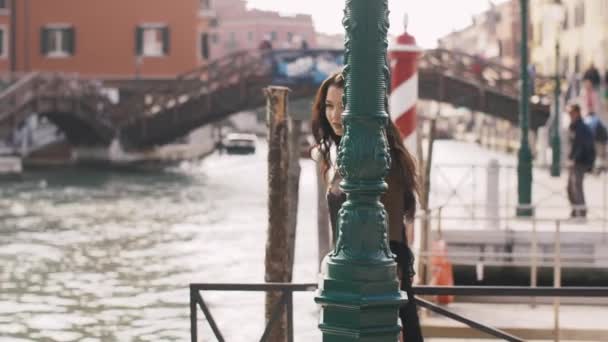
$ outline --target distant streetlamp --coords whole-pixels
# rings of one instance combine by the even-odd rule
[[[518,155],[518,205],[516,209],[517,216],[522,217],[526,217],[533,216],[534,212],[531,202],[532,196],[532,155],[530,147],[528,134],[529,130],[529,110],[530,92],[528,66],[528,19],[529,0],[520,0],[521,26],[521,47],[520,45],[521,61],[520,69],[521,75],[521,79],[519,125],[521,130],[520,143],[520,147]]]
[[[555,83],[554,96],[554,116],[552,121],[551,134],[552,160],[551,169],[551,176],[555,177],[559,177],[561,172],[561,148],[560,125],[560,99],[561,95],[560,72],[560,33],[565,14],[564,8],[562,4],[561,0],[554,0],[545,6],[543,18],[545,23],[548,23],[548,27],[551,32],[550,36],[554,37],[555,41],[555,72],[554,79]]]

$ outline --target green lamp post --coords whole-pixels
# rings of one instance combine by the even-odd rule
[[[518,205],[516,209],[517,216],[522,217],[533,216],[534,211],[531,205],[532,191],[532,154],[530,149],[528,133],[529,129],[529,106],[530,92],[528,66],[528,18],[529,0],[520,0],[521,24],[521,80],[522,78],[521,87],[520,110],[519,121],[521,132],[520,143],[520,147],[518,155]]]
[[[560,86],[559,63],[560,49],[559,42],[557,42],[555,47],[556,61],[555,87],[554,92],[554,105],[555,109],[554,116],[552,123],[551,142],[552,153],[551,176],[555,177],[559,177],[561,172],[561,148],[560,125],[560,95],[561,97]]]
[[[550,172],[552,177],[559,177],[561,172],[561,148],[560,125],[560,117],[561,113],[560,108],[561,87],[560,80],[560,39],[559,35],[561,26],[564,19],[564,11],[561,0],[553,0],[553,2],[548,4],[545,10],[546,16],[545,21],[552,22],[556,25],[554,27],[555,49],[555,72],[554,79],[555,83],[554,96],[554,116],[552,121],[551,134],[552,162]]]
[[[381,194],[386,191],[387,185],[384,181],[391,162],[385,130],[389,119],[385,107],[388,73],[386,62],[388,19],[388,0],[347,0],[343,23],[346,30],[345,55],[346,66],[344,70],[346,83],[344,99],[346,107],[343,117],[345,132],[338,151],[338,169],[344,179],[340,186],[348,196],[338,215],[338,236],[334,251],[330,253],[327,263],[327,270],[315,300],[323,309],[320,326],[324,342],[348,342],[352,341],[397,342],[400,329],[397,310],[406,300],[405,294],[400,291],[396,275],[396,266],[389,248],[387,236],[387,215],[380,201]]]

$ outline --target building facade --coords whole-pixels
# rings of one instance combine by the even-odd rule
[[[554,74],[556,59],[555,49],[556,43],[556,31],[559,40],[561,53],[559,64],[562,74],[569,75],[583,72],[593,62],[602,72],[608,68],[608,0],[562,0],[563,13],[561,22],[556,22],[548,17],[549,13],[547,5],[553,0],[537,0],[530,3],[531,22],[533,29],[531,52],[531,61],[536,65],[537,69],[545,74]]]
[[[182,0],[178,1],[160,0],[115,0],[93,1],[71,0],[0,0],[0,72],[58,71],[79,73],[84,76],[106,79],[135,78],[156,78],[173,77],[177,74],[195,68],[205,60],[199,47],[199,32],[207,30],[215,15],[210,5],[210,0]]]
[[[345,39],[345,35],[341,33],[337,34],[333,34],[317,33],[316,38],[317,47],[321,49],[344,49]]]
[[[439,39],[438,44],[439,47],[482,57],[502,64],[509,67],[517,67],[520,61],[519,48],[521,31],[520,26],[521,23],[518,0],[509,0],[496,5],[492,5],[490,9],[473,17],[472,24],[464,29],[450,33],[446,36]]]
[[[257,49],[262,41],[270,40],[274,49],[282,49],[301,48],[303,43],[310,48],[316,47],[316,36],[312,16],[300,14],[289,16],[282,15],[277,12],[248,9],[245,0],[209,0],[214,2],[215,9],[217,16],[217,26],[210,28],[210,58],[215,59],[240,50]]]

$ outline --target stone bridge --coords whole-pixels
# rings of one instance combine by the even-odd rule
[[[94,81],[68,74],[33,73],[25,75],[0,94],[0,140],[5,139],[33,113],[45,116],[62,130],[71,144],[77,146],[108,146],[117,140],[126,150],[141,150],[169,143],[187,134],[195,128],[223,119],[235,112],[263,106],[265,101],[262,89],[271,84],[285,85],[291,88],[291,99],[313,97],[321,81],[332,71],[337,70],[343,63],[343,50],[280,50],[271,52],[249,51],[238,52],[182,74],[171,80]],[[500,65],[484,62],[480,72],[471,66],[480,61],[466,54],[438,49],[425,51],[420,58],[419,79],[419,94],[421,98],[443,102],[481,112],[517,123],[519,110],[519,75],[517,71]],[[530,126],[535,129],[547,122],[550,112],[546,96],[536,93],[531,98]],[[106,88],[117,88],[120,94],[118,103],[111,102],[106,94]],[[542,89],[546,79],[538,78],[536,89]]]

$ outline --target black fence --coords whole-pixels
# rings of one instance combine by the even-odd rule
[[[198,331],[197,327],[198,313],[197,305],[201,309],[215,336],[219,342],[226,342],[202,296],[200,291],[227,291],[250,292],[262,292],[275,291],[282,292],[281,300],[273,309],[271,318],[266,325],[260,341],[266,342],[271,329],[285,309],[287,314],[287,323],[288,341],[293,342],[293,292],[311,292],[317,290],[317,284],[310,283],[306,284],[279,283],[241,284],[190,284],[190,304],[191,342],[198,342]],[[477,296],[502,297],[608,297],[608,287],[546,287],[458,286],[447,287],[439,286],[418,286],[413,288],[415,294],[421,296],[436,295]],[[429,310],[467,325],[472,328],[507,341],[519,342],[525,340],[498,329],[491,327],[451,311],[443,307],[421,298],[415,298],[417,304]]]

